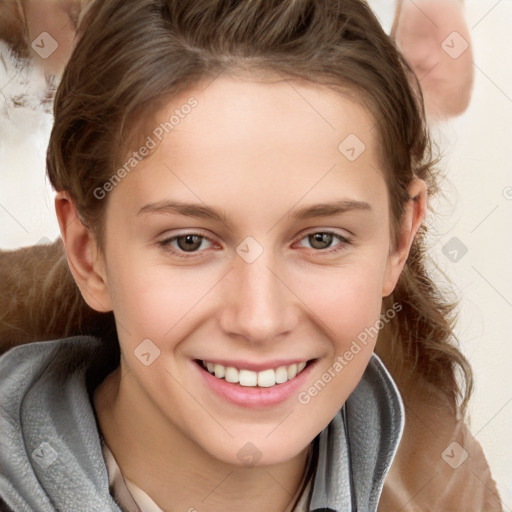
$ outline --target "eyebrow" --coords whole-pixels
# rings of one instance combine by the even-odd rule
[[[218,210],[204,205],[193,203],[187,203],[176,201],[160,201],[162,202],[150,203],[144,206],[138,211],[137,216],[147,214],[176,214],[203,219],[217,221],[229,225],[228,215],[222,210]],[[314,204],[299,209],[293,210],[288,213],[288,217],[298,220],[303,220],[340,215],[350,211],[373,211],[371,206],[368,202],[353,200],[341,200],[337,201]]]

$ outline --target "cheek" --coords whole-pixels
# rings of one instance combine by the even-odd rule
[[[385,265],[375,261],[371,262],[360,257],[360,262],[356,265],[350,265],[345,268],[333,269],[325,273],[313,272],[308,276],[297,277],[295,281],[301,283],[297,295],[302,295],[304,303],[315,313],[314,317],[319,319],[319,326],[324,329],[336,353],[343,353],[353,340],[368,327],[374,324],[380,313],[382,301],[382,279]]]
[[[309,293],[308,303],[313,304],[312,308],[321,322],[330,345],[328,355],[321,363],[313,380],[298,394],[298,401],[304,409],[302,413],[313,418],[313,431],[321,429],[338,411],[359,382],[372,355],[378,333],[378,325],[381,309],[382,299],[380,293],[379,268],[366,267],[344,271],[340,270],[337,280],[332,279],[329,287],[324,286],[324,292]]]
[[[146,338],[152,339],[158,344],[177,336],[179,328],[190,322],[196,312],[201,312],[201,302],[214,286],[218,276],[214,272],[206,270],[201,271],[183,268],[171,271],[165,264],[153,265],[149,262],[143,263],[143,258],[132,257],[123,260],[109,271],[109,288],[113,307],[117,321],[132,338],[135,344]]]

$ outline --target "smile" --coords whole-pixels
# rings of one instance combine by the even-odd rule
[[[205,361],[202,361],[202,366],[212,375],[219,379],[223,379],[227,382],[233,384],[238,384],[245,387],[264,387],[266,388],[285,383],[293,379],[305,369],[307,362],[302,362],[285,366],[280,366],[274,369],[268,369],[258,372],[246,369],[233,367]]]

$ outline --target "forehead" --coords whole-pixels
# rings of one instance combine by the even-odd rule
[[[288,79],[256,79],[222,75],[212,81],[199,84],[178,96],[159,112],[157,121],[168,119],[175,109],[180,109],[193,96],[199,105],[186,120],[174,129],[173,133],[179,132],[179,140],[175,140],[177,150],[181,144],[191,144],[190,138],[194,136],[194,143],[219,147],[239,142],[247,143],[244,149],[250,154],[262,152],[259,143],[273,141],[283,149],[293,146],[296,152],[305,151],[311,152],[314,144],[298,145],[303,140],[316,141],[352,133],[357,134],[371,145],[373,141],[373,121],[370,115],[360,103],[340,92],[315,83]],[[326,149],[321,145],[318,150]]]
[[[324,86],[298,80],[262,80],[221,75],[212,81],[200,83],[178,95],[158,111],[151,124],[145,123],[145,136],[156,142],[153,154],[138,165],[128,178],[136,203],[163,200],[171,192],[214,203],[243,194],[246,208],[256,207],[264,196],[266,202],[296,202],[307,195],[311,201],[321,198],[328,191],[350,192],[353,200],[382,199],[385,184],[379,163],[376,131],[373,118],[361,104],[348,96]]]

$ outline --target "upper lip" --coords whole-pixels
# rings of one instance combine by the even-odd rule
[[[232,360],[230,361],[218,359],[210,359],[207,358],[198,360],[215,364],[219,364],[225,367],[233,367],[239,369],[245,369],[257,372],[269,369],[275,369],[281,367],[310,361],[311,359],[302,358],[284,359],[270,361],[258,363],[241,360]]]

